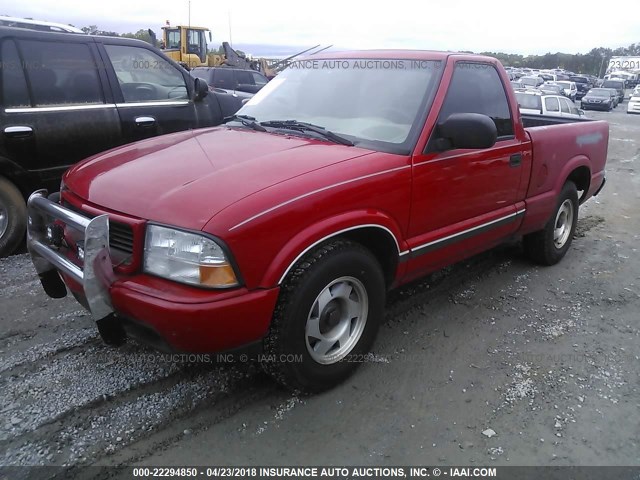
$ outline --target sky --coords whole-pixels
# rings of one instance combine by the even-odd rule
[[[270,53],[285,55],[319,44],[323,46],[334,45],[333,50],[383,48],[486,51],[524,54],[543,54],[548,52],[583,53],[600,46],[615,48],[640,42],[640,16],[625,13],[614,6],[615,18],[605,22],[591,21],[587,27],[579,20],[585,15],[599,20],[601,2],[570,2],[573,15],[562,11],[563,2],[550,1],[553,8],[543,8],[534,1],[448,0],[438,2],[398,0],[391,2],[365,2],[341,0],[272,1],[264,0],[221,1],[209,0],[175,0],[166,3],[158,0],[112,0],[96,3],[91,0],[29,0],[0,6],[0,14],[83,26],[96,25],[102,30],[124,33],[150,28],[158,34],[167,19],[174,25],[189,22],[189,9],[191,25],[211,28],[214,45],[230,40],[235,48],[250,48],[247,53],[266,56]]]

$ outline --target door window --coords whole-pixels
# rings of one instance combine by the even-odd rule
[[[167,30],[167,43],[165,47],[167,49],[180,49],[180,31],[177,29]]]
[[[28,77],[35,106],[42,106],[72,104],[104,104],[104,97],[95,62],[88,45],[78,43],[54,42],[50,41],[46,42],[31,40],[19,40],[19,45],[23,58],[27,77]]]
[[[125,102],[166,101],[188,98],[188,93],[184,77],[176,67],[152,51],[139,47],[115,45],[104,45],[118,78]]]
[[[15,44],[12,40],[5,40],[2,44],[2,48],[0,54],[0,58],[2,58],[1,68],[2,94],[2,105],[6,108],[30,106],[29,94],[23,69]]]
[[[206,41],[204,31],[200,30],[188,29],[187,32],[187,53],[194,54],[198,56],[201,62],[204,62],[206,58]]]
[[[561,109],[562,113],[570,113],[570,109],[568,101],[565,99],[560,99],[560,101]]]
[[[216,88],[231,89],[235,89],[236,87],[233,74],[233,70],[223,68],[219,68],[214,71],[214,85]]]
[[[550,112],[559,112],[560,110],[558,99],[553,97],[548,97],[546,98],[545,99],[545,106],[547,111]]]
[[[258,73],[254,72],[251,72],[255,85],[259,86],[263,86],[267,84],[268,80],[262,75]]]
[[[254,85],[254,81],[250,71],[246,70],[238,70],[234,73],[236,73],[236,78],[238,86],[239,85]]]
[[[488,64],[459,62],[456,66],[439,118],[441,122],[453,113],[479,113],[489,116],[495,123],[499,138],[513,136],[513,124],[505,91],[497,71],[493,66]]]

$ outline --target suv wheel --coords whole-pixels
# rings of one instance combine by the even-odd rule
[[[26,204],[20,191],[10,182],[0,176],[0,258],[10,254],[17,248],[24,238],[26,230],[27,213]]]

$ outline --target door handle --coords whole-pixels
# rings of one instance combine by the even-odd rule
[[[4,128],[5,135],[12,137],[27,137],[33,134],[33,130],[32,127],[26,126],[9,126]]]
[[[156,121],[154,117],[146,116],[135,117],[135,122],[137,126],[147,127],[150,126],[154,125]]]
[[[510,156],[510,160],[509,163],[511,167],[518,167],[521,165],[521,161],[522,155],[518,153],[519,154],[514,154]]]

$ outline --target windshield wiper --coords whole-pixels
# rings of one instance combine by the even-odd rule
[[[235,114],[227,117],[224,117],[222,123],[225,124],[230,121],[239,121],[243,125],[251,128],[257,131],[267,132],[266,128],[265,128],[255,121],[256,120],[254,117],[247,115],[237,115]]]
[[[336,143],[349,146],[354,146],[354,143],[347,139],[328,130],[323,127],[308,123],[295,120],[272,120],[260,122],[260,125],[270,127],[287,129],[301,131],[309,131],[320,135]]]

